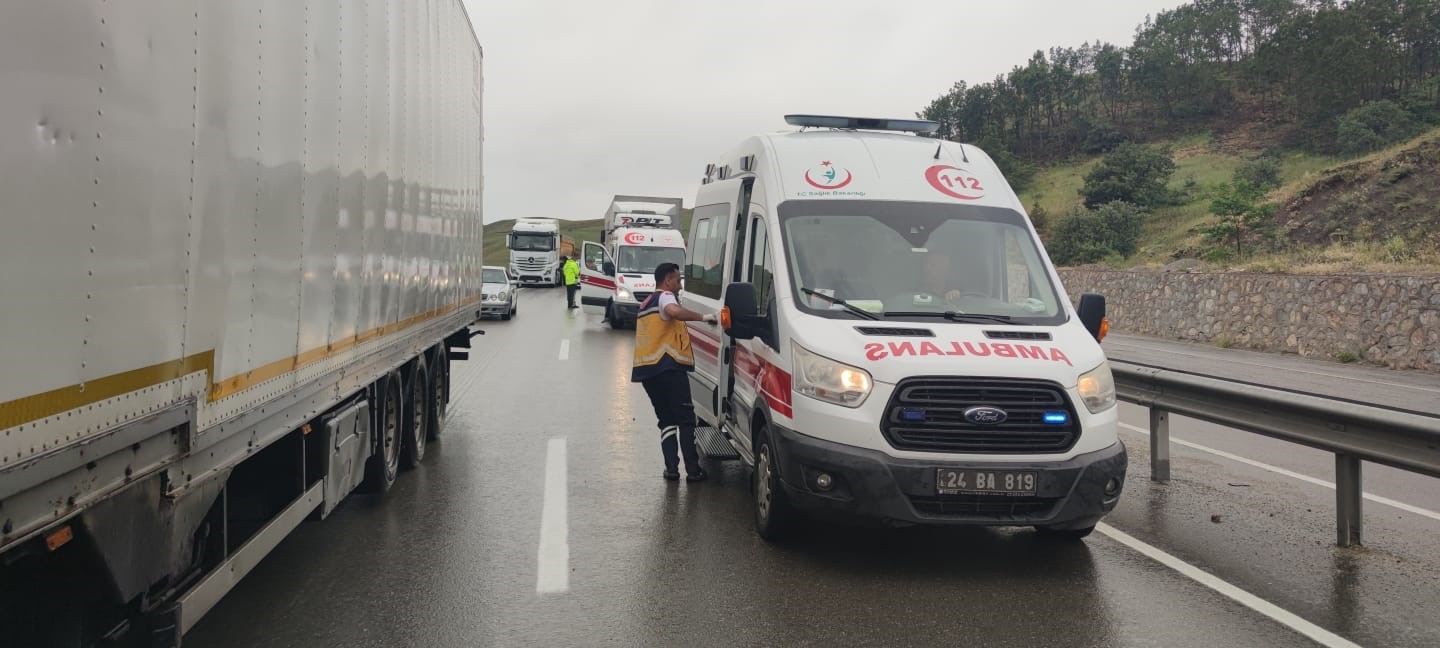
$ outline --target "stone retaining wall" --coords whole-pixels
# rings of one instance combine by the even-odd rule
[[[1106,270],[1077,268],[1060,270],[1067,289],[1074,298],[1087,291],[1106,295],[1112,331],[1330,359],[1356,358],[1397,368],[1440,371],[1440,275],[1355,274],[1351,275],[1304,275]]]

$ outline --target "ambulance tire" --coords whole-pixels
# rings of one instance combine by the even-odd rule
[[[768,542],[778,542],[793,537],[800,528],[800,512],[791,505],[780,478],[779,467],[767,425],[756,429],[754,442],[755,452],[755,464],[752,474],[752,489],[755,507],[755,528],[758,535]]]
[[[612,330],[623,330],[625,327],[625,323],[618,317],[614,307],[613,301],[607,302],[605,315]]]
[[[1078,541],[1090,535],[1095,529],[1094,525],[1084,527],[1071,529],[1060,529],[1052,527],[1036,526],[1037,535],[1046,539],[1060,541]]]

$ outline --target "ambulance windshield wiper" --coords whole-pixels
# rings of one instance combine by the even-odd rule
[[[925,317],[942,317],[948,320],[958,322],[995,322],[1009,324],[1019,324],[1019,322],[1014,322],[1011,316],[995,314],[967,313],[956,311],[935,312],[931,311],[896,312],[886,311],[886,316]]]
[[[831,303],[843,307],[849,312],[865,319],[878,321],[882,318],[874,313],[862,309],[846,301],[802,286],[799,290],[808,295],[818,297]]]

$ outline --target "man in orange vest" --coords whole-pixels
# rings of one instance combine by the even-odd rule
[[[683,454],[688,482],[704,481],[709,476],[700,464],[694,438],[695,420],[688,373],[693,370],[694,361],[686,322],[697,321],[715,324],[715,315],[701,315],[678,304],[681,279],[679,265],[672,263],[663,263],[655,269],[656,290],[640,307],[636,322],[635,348],[632,369],[632,382],[641,382],[655,410],[661,432],[661,448],[665,463],[664,479],[671,481],[679,480],[679,454]]]

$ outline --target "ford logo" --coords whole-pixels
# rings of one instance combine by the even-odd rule
[[[1005,422],[1009,415],[1003,410],[994,407],[984,406],[976,406],[968,409],[964,411],[963,415],[966,421],[978,425],[995,425]]]

